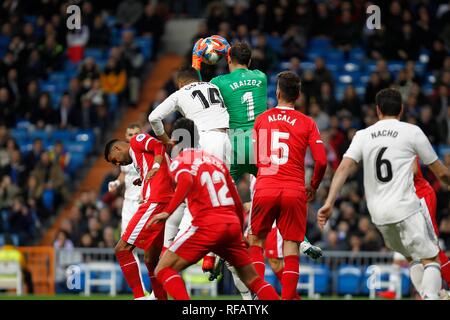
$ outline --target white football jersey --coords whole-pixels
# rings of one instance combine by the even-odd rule
[[[373,222],[377,225],[382,225],[400,222],[420,210],[420,202],[415,192],[412,167],[417,154],[425,165],[431,164],[438,159],[428,139],[420,128],[414,125],[393,119],[381,120],[366,129],[357,132],[344,156],[352,159],[359,163],[362,159],[364,168],[364,185],[368,208]]]
[[[124,198],[130,200],[135,201],[140,201],[141,186],[135,185],[133,183],[136,179],[140,179],[140,176],[135,167],[133,163],[128,165],[120,167],[125,176],[124,179],[125,190],[124,194]]]
[[[214,129],[229,128],[229,115],[225,107],[222,96],[218,87],[211,83],[207,82],[195,82],[184,86],[172,94],[152,111],[148,118],[157,136],[164,134],[164,129],[162,121],[167,116],[175,111],[179,111],[183,116],[192,120],[196,125],[199,131],[206,131]]]

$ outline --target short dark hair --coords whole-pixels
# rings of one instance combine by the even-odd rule
[[[252,51],[250,45],[246,42],[237,42],[232,45],[230,49],[230,53],[229,53],[231,61],[237,63],[241,65],[249,65],[251,59]]]
[[[111,162],[109,160],[109,155],[113,146],[120,140],[117,139],[112,139],[105,145],[104,154],[105,159],[107,162]]]
[[[127,128],[128,129],[132,129],[139,128],[140,130],[140,125],[136,123],[132,123],[128,125]]]
[[[199,77],[197,70],[192,67],[193,66],[185,65],[178,69],[176,76],[177,81],[184,80],[193,80],[198,81],[200,80]]]
[[[291,71],[283,71],[278,74],[277,77],[278,88],[279,88],[282,98],[288,102],[295,102],[298,98],[300,94],[301,84],[301,80],[299,76],[295,73]]]
[[[386,116],[396,116],[400,115],[402,108],[402,98],[400,92],[396,89],[391,88],[387,88],[381,90],[377,93],[375,98],[377,107],[378,106],[381,113]]]
[[[199,142],[199,135],[197,127],[194,122],[190,119],[186,118],[181,118],[177,120],[176,120],[173,126],[173,131],[171,132],[174,132],[178,129],[182,129],[187,130],[190,136],[190,141],[184,141],[184,139],[179,140],[176,144],[182,143],[182,147],[185,148],[194,148],[198,146]],[[184,136],[180,135],[181,139]]]

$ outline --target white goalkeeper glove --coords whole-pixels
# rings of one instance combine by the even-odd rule
[[[108,191],[111,192],[115,191],[120,185],[121,184],[119,180],[115,180],[108,183]]]

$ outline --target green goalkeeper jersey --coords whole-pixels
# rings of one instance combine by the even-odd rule
[[[267,110],[267,78],[265,74],[258,70],[251,70],[244,68],[239,68],[228,74],[218,76],[212,79],[211,83],[215,84],[219,88],[224,100],[229,116],[229,123],[230,129],[240,129],[245,130],[252,129],[257,116]]]

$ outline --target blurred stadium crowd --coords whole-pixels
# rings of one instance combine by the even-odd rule
[[[111,125],[119,118],[125,107],[136,106],[145,65],[152,57],[164,29],[165,19],[155,12],[155,6],[141,4],[138,8],[138,14],[131,14],[125,3],[114,1],[108,6],[95,4],[91,1],[76,2],[82,9],[82,26],[80,30],[69,30],[66,26],[66,11],[69,1],[6,1],[0,4],[0,234],[11,233],[16,244],[25,245],[35,243],[56,214],[61,205],[67,202],[75,180],[90,154],[95,153],[96,147],[112,129]]]
[[[6,120],[0,130],[0,208],[3,225],[9,224],[9,232],[23,235],[22,245],[32,240],[35,223],[55,214],[57,204],[63,202],[69,191],[57,186],[67,186],[69,159],[75,155],[67,150],[68,143],[46,145],[47,141],[34,141],[29,152],[15,135],[22,122],[53,135],[51,130],[73,132],[72,140],[94,128],[91,139],[102,140],[100,133],[107,133],[106,125],[122,106],[134,104],[139,83],[138,73],[145,60],[156,58],[166,19],[172,17],[204,18],[191,42],[214,33],[226,37],[231,43],[236,40],[249,42],[254,47],[251,67],[266,71],[269,81],[269,107],[275,106],[275,75],[281,70],[290,69],[302,76],[302,96],[297,105],[298,109],[315,118],[327,147],[329,166],[315,201],[310,203],[307,235],[310,240],[326,250],[373,251],[385,250],[381,236],[370,221],[363,194],[362,171],[357,172],[343,189],[328,229],[322,235],[316,226],[315,215],[326,196],[332,176],[356,131],[376,122],[374,95],[382,88],[394,86],[401,90],[405,108],[404,120],[419,125],[425,132],[445,163],[450,166],[450,6],[447,1],[289,1],[171,1],[155,5],[133,0],[109,8],[110,15],[97,11],[99,5],[83,1],[83,15],[90,11],[84,30],[75,34],[67,33],[57,13],[63,8],[58,5],[41,16],[33,16],[30,7],[24,6],[24,14],[11,15],[2,3],[0,45],[0,118]],[[113,194],[107,192],[107,183],[117,177],[119,171],[115,170],[106,176],[100,189],[83,193],[72,210],[70,219],[64,221],[55,241],[55,247],[112,247],[118,239],[120,212],[123,199],[120,190]],[[437,215],[443,247],[450,251],[450,211],[449,194],[425,168],[423,173],[439,195]],[[382,13],[380,30],[369,30],[366,26],[366,6],[373,3],[379,5]],[[225,60],[217,65],[201,67],[205,80],[227,71]],[[149,112],[177,88],[170,80],[149,107]],[[244,202],[250,201],[248,176],[237,186]],[[71,37],[84,37],[89,34],[81,52],[71,44]],[[45,193],[48,189],[55,190],[53,209],[49,211]],[[62,91],[51,86],[54,81],[69,85]],[[164,121],[168,132],[177,115]],[[309,155],[307,175],[311,174],[313,162]],[[18,172],[31,164],[37,168],[24,169],[22,177]],[[67,116],[71,110],[80,117]]]

